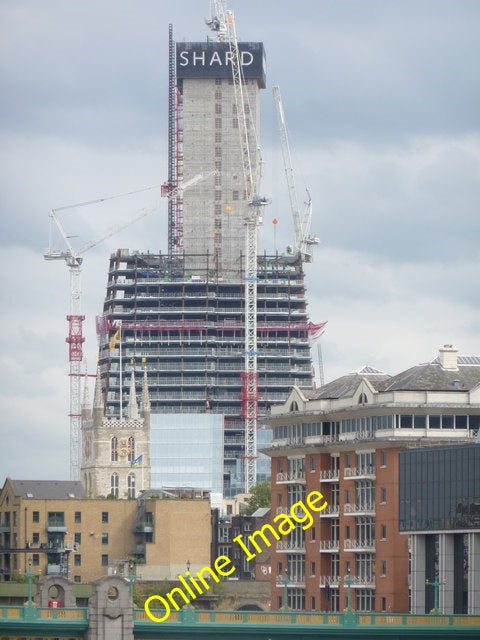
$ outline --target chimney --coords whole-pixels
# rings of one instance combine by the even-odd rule
[[[454,371],[458,370],[457,358],[458,350],[454,348],[451,344],[446,344],[441,348],[439,350],[439,359],[441,367],[446,370]]]

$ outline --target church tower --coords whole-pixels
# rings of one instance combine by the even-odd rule
[[[104,403],[101,386],[100,368],[97,369],[93,408],[89,406],[87,378],[85,382],[85,388],[82,409],[82,452],[81,475],[88,496],[95,497],[136,498],[141,490],[150,489],[150,453],[149,449],[150,415],[151,409],[147,382],[146,369],[143,377],[140,406],[137,401],[134,364],[131,373],[129,398],[125,417],[104,417]]]

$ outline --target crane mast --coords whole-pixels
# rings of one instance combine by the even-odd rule
[[[245,276],[245,369],[242,375],[242,412],[245,423],[245,490],[246,494],[256,482],[258,398],[257,341],[257,275],[258,229],[263,220],[262,207],[268,202],[258,196],[259,176],[258,165],[253,169],[250,139],[255,137],[255,131],[247,117],[245,105],[247,98],[244,91],[245,85],[242,70],[233,12],[226,9],[224,0],[215,0],[214,5],[214,13],[207,23],[217,34],[218,41],[227,41],[230,51],[234,96],[239,126],[241,158],[245,185],[247,208],[245,215],[245,249],[246,255]]]
[[[301,214],[298,204],[294,173],[292,165],[291,155],[285,116],[280,91],[278,86],[273,86],[272,90],[277,110],[277,118],[285,172],[294,226],[295,241],[294,254],[300,254],[302,259],[306,262],[312,262],[312,256],[309,245],[318,244],[318,238],[310,236],[310,230],[312,214],[312,200],[308,189],[306,189],[307,196],[304,213]]]

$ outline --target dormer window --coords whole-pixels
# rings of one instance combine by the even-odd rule
[[[298,412],[299,408],[298,409],[298,404],[296,401],[292,401],[290,405],[290,412]]]
[[[366,404],[368,403],[368,399],[365,393],[362,392],[359,397],[358,402],[358,404]]]

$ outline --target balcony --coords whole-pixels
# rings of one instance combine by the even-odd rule
[[[324,470],[320,471],[320,479],[319,477],[320,482],[338,482],[339,480],[339,470],[337,469],[333,470],[331,469],[327,469],[329,470]]]
[[[339,586],[339,577],[337,576],[320,576],[319,585],[320,588],[324,588],[324,587],[328,586],[332,588],[338,588]]]
[[[276,484],[305,484],[306,480],[305,479],[305,472],[281,473],[283,472],[277,473],[276,480]]]
[[[372,465],[365,467],[346,467],[344,470],[344,479],[375,479],[375,469]]]
[[[345,539],[344,542],[344,551],[363,552],[375,552],[375,540],[357,540]]]
[[[289,541],[279,541],[276,545],[276,551],[280,553],[300,553],[305,554],[305,547],[304,543],[293,542]]]
[[[339,517],[339,506],[337,505],[332,505],[330,504],[324,509],[320,512],[320,518],[325,517]]]
[[[305,577],[300,576],[298,577],[287,577],[287,587],[305,588],[306,584],[305,583]],[[276,587],[285,587],[285,578],[282,576],[276,576]]]
[[[352,588],[375,588],[375,576],[354,576],[350,578],[350,583]]]
[[[320,546],[319,549],[320,553],[331,553],[338,552],[339,550],[339,541],[337,540],[324,540],[320,542]]]
[[[375,516],[375,504],[373,503],[354,504],[346,503],[344,506],[344,515],[350,515],[355,516],[362,515],[366,515]]]

